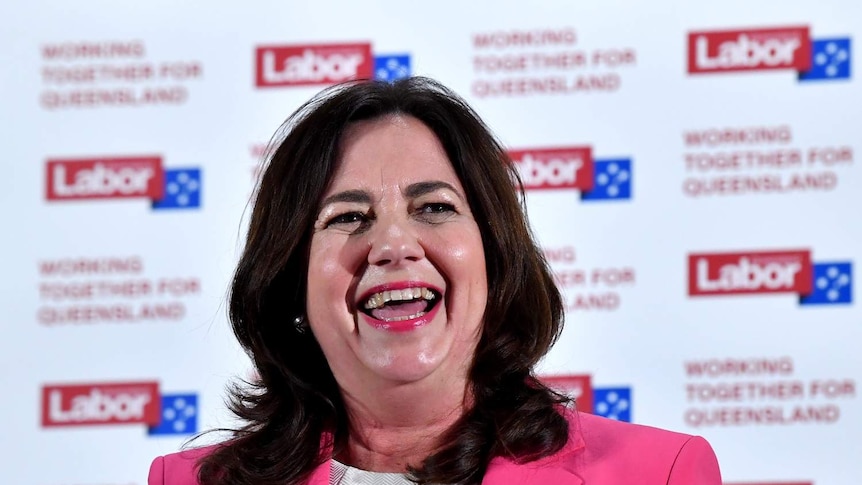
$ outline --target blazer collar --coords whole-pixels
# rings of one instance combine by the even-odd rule
[[[561,412],[569,424],[569,434],[567,442],[562,449],[553,455],[531,462],[520,464],[508,458],[498,457],[492,459],[481,485],[545,484],[562,483],[569,485],[581,485],[585,483],[578,471],[576,456],[586,448],[577,410],[565,408]]]
[[[520,464],[508,458],[498,457],[492,459],[482,481],[482,485],[506,485],[548,483],[564,483],[568,485],[584,485],[584,480],[577,472],[575,456],[586,448],[578,414],[576,410],[567,408],[561,411],[569,425],[569,437],[563,448],[553,455],[528,463]],[[331,466],[331,458],[326,460],[312,472],[307,485],[329,485]],[[321,451],[327,454],[331,454],[331,435],[325,433],[321,440]]]
[[[330,481],[331,459],[327,459],[313,471],[307,482],[307,485],[329,485]]]

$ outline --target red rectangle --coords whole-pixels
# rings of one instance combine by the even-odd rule
[[[574,189],[585,191],[592,189],[593,185],[594,166],[592,155],[592,148],[588,146],[573,147],[511,150],[507,153],[518,168],[525,190],[546,189]]]
[[[109,157],[78,159],[56,159],[47,161],[46,170],[46,199],[51,200],[122,198],[145,198],[158,201],[164,194],[164,172],[161,158],[157,156],[139,156],[137,157]]]
[[[145,381],[143,382],[111,383],[77,384],[73,385],[45,385],[42,390],[42,427],[140,423],[153,426],[160,422],[161,404],[157,381]]]
[[[739,71],[788,69],[800,72],[809,70],[812,62],[812,49],[808,26],[790,26],[790,27],[720,31],[710,31],[692,32],[688,34],[688,73],[707,73]]]
[[[264,87],[327,85],[355,79],[364,79],[371,78],[373,73],[373,59],[370,42],[349,44],[299,45],[285,46],[263,46],[256,48],[256,87]]]
[[[689,295],[693,296],[759,293],[791,293],[803,295],[811,293],[813,286],[813,273],[810,250],[784,250],[782,251],[756,251],[746,252],[690,254],[688,258]]]
[[[569,396],[575,401],[577,410],[581,412],[594,413],[594,401],[593,388],[591,382],[591,375],[587,374],[580,375],[569,375],[543,376],[539,378],[545,385],[558,392]]]

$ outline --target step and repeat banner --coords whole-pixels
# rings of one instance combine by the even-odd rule
[[[0,5],[0,107],[5,176],[0,181],[6,225],[0,299],[5,337],[0,342],[0,368],[7,421],[0,458],[4,483],[28,485],[143,485],[151,458],[177,450],[196,433],[237,424],[225,409],[225,385],[235,378],[252,378],[251,366],[228,330],[225,304],[231,273],[241,251],[249,200],[267,143],[282,121],[303,102],[329,84],[358,77],[393,80],[413,75],[433,76],[465,97],[508,147],[525,180],[530,220],[564,292],[567,311],[566,331],[539,370],[549,383],[577,398],[580,409],[616,419],[703,435],[714,445],[727,484],[846,485],[858,483],[862,464],[862,405],[858,388],[862,375],[862,316],[855,287],[862,253],[862,180],[860,174],[862,100],[856,40],[862,36],[862,4],[854,0],[685,2],[681,0],[576,2],[563,1],[411,4],[403,2],[231,2],[190,3],[33,0]],[[221,439],[209,434],[195,444]]]

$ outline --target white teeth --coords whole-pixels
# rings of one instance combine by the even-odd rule
[[[427,288],[421,287],[414,287],[401,290],[389,290],[373,294],[366,301],[364,307],[369,310],[381,307],[386,303],[392,301],[406,301],[420,298],[429,301],[434,299],[435,295],[433,291]],[[402,320],[410,318],[416,318],[416,315],[407,317],[400,317],[393,320]]]
[[[401,321],[418,318],[426,314],[424,313],[426,312],[419,312],[417,313],[412,315],[388,318],[384,318],[383,320],[388,322]]]

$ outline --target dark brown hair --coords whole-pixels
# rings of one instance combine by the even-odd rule
[[[474,405],[441,439],[439,450],[409,471],[419,483],[479,484],[491,458],[501,455],[525,462],[555,453],[566,444],[568,427],[558,408],[568,400],[543,386],[533,375],[533,367],[546,354],[562,330],[563,311],[561,299],[546,263],[530,232],[519,193],[520,180],[504,149],[474,111],[463,100],[442,85],[427,78],[414,77],[393,83],[361,80],[329,88],[298,109],[279,129],[256,195],[246,245],[235,274],[230,297],[229,313],[235,335],[252,359],[260,380],[230,387],[230,409],[247,424],[200,462],[199,479],[202,484],[300,484],[326,459],[321,450],[341,450],[347,441],[347,417],[340,393],[323,353],[311,333],[298,331],[292,320],[304,313],[308,250],[315,213],[335,170],[340,139],[350,123],[396,114],[416,117],[438,136],[463,186],[482,237],[487,270],[488,298],[484,324],[470,373]]]

